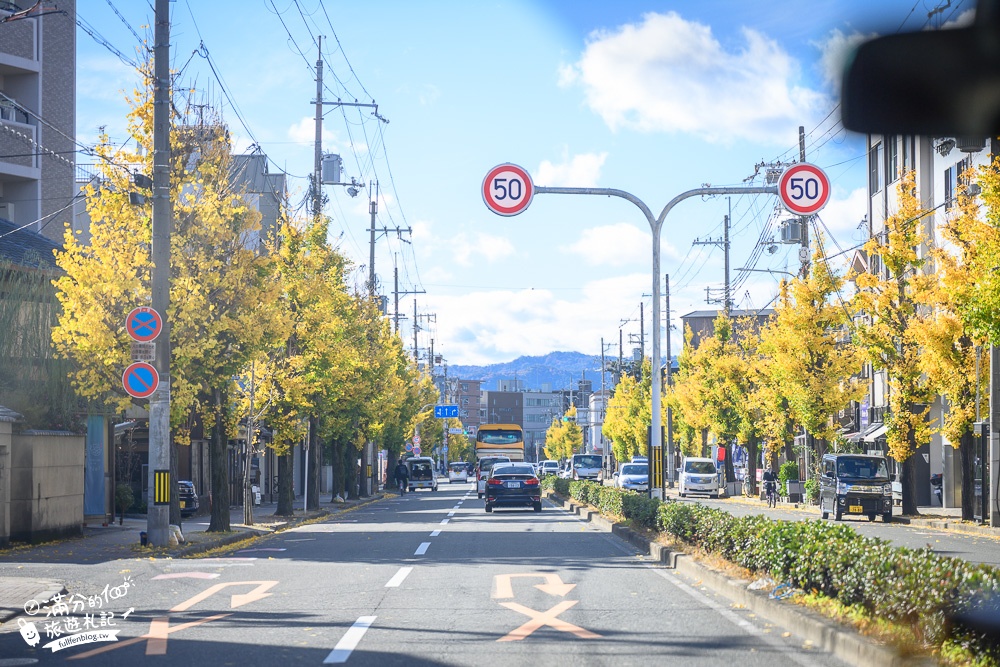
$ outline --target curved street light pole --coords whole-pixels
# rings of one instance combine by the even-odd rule
[[[660,241],[662,225],[668,213],[680,202],[693,196],[713,196],[731,194],[778,194],[778,186],[738,186],[702,187],[686,191],[673,198],[663,209],[658,217],[654,217],[649,207],[637,197],[623,190],[603,188],[577,188],[536,186],[534,190],[535,194],[577,194],[621,197],[635,204],[644,214],[650,226],[652,237],[652,286],[653,310],[652,317],[654,324],[652,342],[653,375],[657,378],[652,384],[651,424],[657,426],[650,429],[651,435],[648,447],[650,459],[655,448],[662,448],[662,435],[659,426],[662,422],[661,397],[661,382],[659,376],[661,335],[660,312]],[[652,483],[648,493],[652,495]]]

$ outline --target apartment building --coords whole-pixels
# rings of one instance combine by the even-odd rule
[[[0,32],[0,217],[28,230],[41,234],[58,243],[62,240],[64,223],[71,220],[74,195],[76,96],[75,90],[76,48],[75,0],[60,0],[57,12],[22,13],[10,2],[0,2],[0,18],[7,18]]]

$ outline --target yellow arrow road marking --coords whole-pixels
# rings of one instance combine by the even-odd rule
[[[548,594],[556,596],[563,597],[575,588],[576,584],[564,584],[558,574],[554,573],[521,573],[498,575],[494,576],[495,588],[492,599],[506,599],[514,597],[512,585],[512,579],[516,577],[521,578],[529,577],[545,579],[545,583],[535,585],[536,588]]]
[[[530,620],[498,640],[498,642],[519,641],[529,636],[536,630],[546,625],[554,629],[570,633],[581,639],[600,638],[601,636],[568,622],[556,618],[559,614],[576,605],[579,601],[562,601],[545,612],[539,612],[519,604],[510,602],[502,602],[501,605],[530,617]]]
[[[256,585],[254,589],[248,593],[242,594],[234,594],[231,599],[231,608],[235,608],[264,598],[272,594],[264,592],[276,585],[279,581],[246,581],[244,582],[227,582],[214,585],[203,592],[170,609],[171,612],[182,612],[229,586]]]

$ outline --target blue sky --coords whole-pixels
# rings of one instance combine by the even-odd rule
[[[640,303],[644,304],[648,354],[651,334],[651,235],[644,217],[632,204],[620,199],[542,194],[518,217],[498,217],[485,208],[479,188],[489,168],[510,161],[528,169],[536,185],[617,188],[638,196],[657,214],[676,194],[703,185],[763,184],[757,163],[798,160],[798,126],[805,126],[807,160],[825,169],[832,182],[832,200],[819,215],[829,253],[845,258],[866,237],[859,227],[866,212],[863,138],[846,133],[839,124],[836,82],[846,45],[876,31],[914,30],[967,19],[972,0],[952,0],[950,8],[928,16],[940,3],[923,0],[774,0],[765,4],[714,0],[659,2],[547,2],[528,0],[352,3],[329,0],[172,1],[172,61],[190,95],[179,95],[176,105],[210,104],[220,111],[241,151],[257,143],[279,169],[288,172],[292,206],[301,206],[313,160],[316,36],[323,35],[325,98],[378,104],[379,121],[368,108],[327,107],[323,149],[343,156],[346,175],[367,185],[356,199],[339,186],[326,186],[331,239],[358,267],[351,280],[361,289],[367,277],[369,202],[378,182],[378,227],[412,228],[412,235],[379,235],[374,267],[392,311],[393,267],[398,267],[401,291],[422,293],[400,297],[401,334],[412,347],[413,299],[421,316],[420,348],[430,345],[451,364],[483,364],[560,350],[600,354],[602,336],[614,356],[622,330],[627,356],[639,333]],[[679,314],[706,308],[706,288],[721,297],[724,263],[721,248],[692,242],[721,238],[723,216],[732,211],[732,297],[739,308],[763,308],[775,297],[781,271],[798,271],[797,247],[771,243],[783,218],[770,195],[737,196],[687,200],[675,208],[664,223],[661,271],[671,275],[672,351],[680,348]],[[88,34],[78,30],[77,139],[91,145],[103,125],[116,144],[128,141],[122,92],[135,86],[133,68]],[[142,37],[151,35],[152,11],[146,2],[78,0],[78,17],[131,61]]]

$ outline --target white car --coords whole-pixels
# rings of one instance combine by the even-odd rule
[[[716,497],[721,497],[721,492],[719,482],[718,470],[714,461],[709,458],[685,458],[680,469],[679,482],[679,494],[682,498],[691,493],[706,494]]]
[[[643,492],[648,491],[649,487],[648,466],[644,463],[625,463],[619,472],[614,473],[614,485],[618,488]]]
[[[464,462],[453,462],[449,464],[448,473],[449,483],[463,482],[468,482],[471,475],[468,465]]]
[[[551,460],[544,460],[539,465],[539,472],[541,476],[558,474],[559,470],[559,465],[557,461]]]

